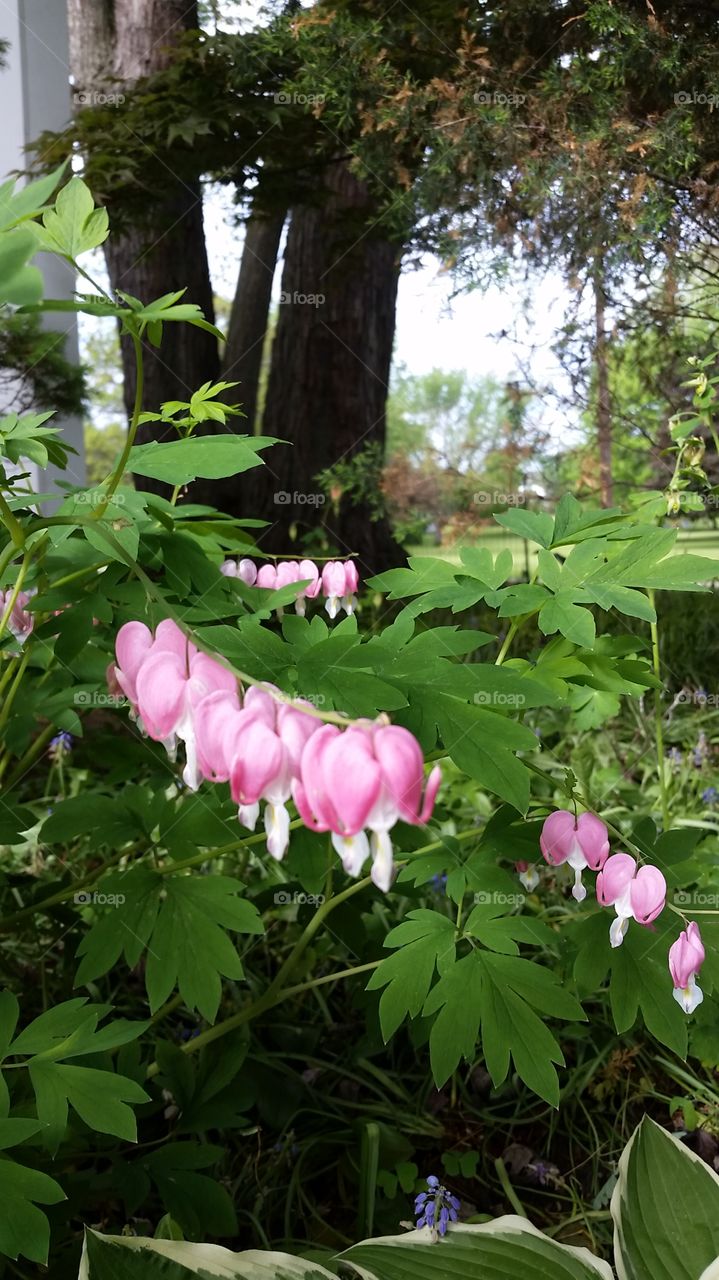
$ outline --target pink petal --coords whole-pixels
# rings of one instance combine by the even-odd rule
[[[606,861],[597,878],[596,885],[597,899],[602,905],[609,906],[614,904],[622,895],[630,885],[634,877],[637,865],[635,859],[626,853],[618,853],[610,856]]]
[[[361,730],[349,727],[330,743],[323,758],[323,772],[325,785],[333,807],[339,819],[339,826],[331,828],[341,835],[355,835],[365,826],[382,787],[383,772],[373,754],[371,739]],[[310,739],[309,747],[318,735]],[[305,775],[303,755],[303,780]]]
[[[577,839],[589,867],[594,871],[600,871],[608,858],[610,850],[607,827],[600,819],[593,814],[588,812],[580,815],[577,822]]]
[[[655,866],[646,865],[640,867],[630,886],[630,901],[635,920],[639,923],[645,925],[650,923],[657,918],[664,908],[666,900],[666,880],[661,871]]]
[[[133,704],[137,701],[136,686],[136,677],[141,665],[149,654],[153,641],[152,633],[146,625],[138,621],[132,621],[123,625],[119,630],[116,637],[115,648],[117,662],[116,673],[118,684]]]
[[[141,667],[136,681],[138,710],[149,736],[158,741],[162,741],[170,737],[175,730],[185,707],[186,680],[183,659],[172,651],[161,651],[150,654]]]
[[[206,695],[194,708],[193,717],[195,730],[197,755],[199,768],[204,777],[217,781],[227,781],[229,777],[229,766],[225,752],[225,741],[229,738],[236,719],[240,714],[238,697],[224,690],[217,690]]]
[[[263,588],[274,589],[276,585],[277,572],[274,565],[270,564],[265,564],[259,569],[255,586]]]
[[[416,823],[418,819],[424,776],[423,754],[415,737],[403,727],[391,725],[378,729],[374,735],[374,753],[381,767],[383,783],[401,816],[407,822]]]
[[[256,803],[283,767],[283,749],[279,738],[266,724],[250,715],[240,730],[230,735],[227,751],[232,798],[236,802],[244,805]]]
[[[540,848],[546,862],[555,866],[562,864],[570,856],[576,837],[576,829],[574,816],[571,812],[564,810],[558,810],[549,815],[545,821],[540,836]]]

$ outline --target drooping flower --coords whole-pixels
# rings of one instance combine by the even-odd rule
[[[610,928],[610,941],[612,948],[622,944],[631,919],[645,926],[653,922],[663,910],[666,899],[666,881],[659,868],[648,865],[638,868],[635,859],[626,853],[617,853],[608,858],[597,878],[597,898],[601,905],[614,906],[616,917]]]
[[[422,750],[410,731],[399,726],[360,722],[342,731],[334,725],[325,725],[309,739],[302,754],[301,777],[293,786],[293,796],[302,820],[313,830],[331,832],[333,845],[349,875],[358,875],[368,855],[372,855],[372,880],[380,889],[389,890],[393,873],[392,847],[389,832],[399,819],[415,826],[430,820],[442,773],[436,766],[429,775],[423,799],[424,773]],[[369,841],[365,827],[372,833]]]
[[[322,580],[316,564],[310,560],[302,560],[299,565],[299,581],[309,580],[306,585],[298,591],[295,607],[297,614],[301,616],[305,615],[305,600],[317,598],[322,586]]]
[[[536,867],[523,859],[515,863],[515,870],[517,871],[520,882],[527,891],[531,894],[538,886],[540,877]]]
[[[672,945],[668,954],[668,964],[674,987],[673,996],[687,1014],[692,1014],[703,1000],[703,993],[696,981],[697,976],[705,958],[705,952],[698,925],[693,920]]]
[[[599,818],[590,813],[583,813],[577,819],[570,811],[560,810],[549,815],[544,823],[540,838],[540,848],[545,859],[550,865],[557,866],[566,862],[575,871],[575,883],[572,889],[572,894],[576,901],[583,901],[586,896],[586,889],[582,883],[582,871],[587,868],[599,872],[609,856],[609,845],[607,828]]]
[[[274,565],[269,563],[260,567],[257,576],[255,584],[258,587],[275,590],[277,583],[277,570]]]
[[[435,1176],[430,1176],[426,1179],[428,1191],[416,1195],[414,1209],[417,1229],[429,1227],[435,1240],[445,1235],[450,1222],[457,1222],[461,1202],[443,1186]]]
[[[202,777],[198,764],[196,746],[195,710],[204,696],[216,690],[224,690],[230,694],[237,689],[236,679],[221,663],[197,649],[171,620],[165,620],[157,628],[151,647],[139,664],[134,679],[134,687],[137,709],[144,729],[150,737],[163,743],[172,759],[178,739],[185,744],[186,763],[182,775],[185,785],[194,790],[199,786]],[[135,643],[145,642],[138,633]]]
[[[356,593],[359,581],[356,567],[353,561],[328,561],[325,565],[322,572],[322,588],[326,601],[325,608],[330,618],[334,620],[341,606],[350,615],[356,607]]]
[[[7,622],[7,628],[19,644],[23,644],[34,629],[34,615],[27,610],[26,606],[35,594],[35,589],[19,592],[10,612]],[[14,591],[10,588],[4,592],[0,591],[0,617],[4,616]]]

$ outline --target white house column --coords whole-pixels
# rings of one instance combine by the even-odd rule
[[[0,0],[0,39],[8,43],[4,68],[0,69],[0,176],[26,167],[28,162],[24,147],[46,129],[60,131],[68,123],[71,112],[71,90],[69,74],[67,13],[65,0]],[[71,455],[67,471],[62,473],[51,466],[38,477],[42,489],[54,488],[59,475],[75,484],[85,484],[82,420],[78,417],[57,418],[53,420],[77,454]],[[45,296],[67,299],[73,295],[74,273],[68,264],[53,255],[41,254],[34,260],[45,277]],[[79,363],[77,317],[71,313],[47,313],[42,320],[48,329],[65,335],[64,354],[69,361]]]

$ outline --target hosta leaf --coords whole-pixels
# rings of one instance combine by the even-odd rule
[[[709,1166],[677,1139],[666,1132],[646,1116],[623,1152],[619,1165],[619,1179],[612,1198],[611,1211],[615,1226],[615,1247],[618,1271],[623,1280],[697,1280],[719,1255],[719,1178]]]

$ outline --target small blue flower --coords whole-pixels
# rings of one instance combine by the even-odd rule
[[[702,791],[701,798],[705,805],[712,806],[716,803],[719,796],[719,792],[716,787],[711,786]]]
[[[48,753],[51,759],[55,762],[61,761],[67,755],[72,751],[73,741],[72,735],[66,731],[62,731],[51,739],[48,749]]]
[[[444,893],[446,890],[447,878],[447,873],[438,874],[432,876],[432,877],[430,882],[434,890],[438,893]]]
[[[430,1228],[435,1241],[446,1234],[449,1223],[457,1221],[460,1202],[458,1198],[448,1192],[436,1176],[432,1175],[426,1179],[428,1191],[419,1193],[415,1199],[415,1209],[416,1225],[418,1229],[426,1226]]]

